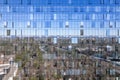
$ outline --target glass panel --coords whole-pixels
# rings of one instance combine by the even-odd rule
[[[110,30],[108,28],[106,31],[106,36],[110,36]]]
[[[7,31],[7,36],[8,36],[12,35],[9,33],[12,31],[8,30]]]
[[[120,21],[116,21],[116,28],[119,28],[120,26]]]
[[[78,43],[78,38],[71,38],[72,40],[71,39],[72,43]]]
[[[53,43],[56,44],[57,42],[57,38],[54,38]]]
[[[80,30],[80,35],[83,36],[84,35],[84,31],[82,30]]]
[[[118,33],[117,30],[110,30],[110,36],[117,36]]]
[[[49,21],[45,21],[45,28],[51,28],[51,22]]]

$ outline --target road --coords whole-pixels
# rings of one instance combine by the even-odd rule
[[[16,72],[18,68],[16,63],[14,64],[12,64],[10,70],[8,74],[4,76],[3,80],[13,80],[13,78],[16,74]]]
[[[81,54],[91,59],[94,59],[96,61],[100,61],[100,62],[105,64],[106,65],[111,65],[111,68],[115,69],[117,73],[119,73],[120,75],[120,66],[117,65],[111,61],[106,60],[108,59],[103,59],[98,57],[85,55],[86,54]]]

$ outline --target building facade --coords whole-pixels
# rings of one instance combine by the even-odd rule
[[[109,37],[119,37],[120,35],[120,28],[119,30],[120,24],[120,1],[118,0],[72,0],[0,0],[0,36],[17,36],[21,37],[28,36],[71,36],[85,37],[90,36]]]
[[[1,38],[1,43],[2,45],[0,51],[6,53],[14,53],[18,54],[23,52],[24,51],[28,51],[31,53],[26,53],[30,58],[33,53],[37,53],[38,51],[35,45],[39,46],[40,50],[44,53],[42,56],[44,60],[43,71],[43,75],[45,79],[46,80],[118,80],[119,75],[120,71],[119,67],[119,63],[115,62],[109,62],[109,61],[111,57],[116,59],[116,56],[120,56],[119,55],[120,50],[118,50],[120,46],[119,47],[118,40],[120,44],[120,0],[0,0],[0,37],[28,37],[26,38],[13,40],[13,44],[11,39],[6,39],[3,43],[8,42],[9,45],[5,44],[2,44],[2,39]],[[111,47],[112,45],[113,51],[108,51],[106,50],[106,46]],[[28,38],[29,37],[43,37],[37,41],[37,40],[38,39]],[[30,69],[28,71],[31,69],[29,65],[26,69]],[[11,48],[11,43],[13,48],[12,50]],[[31,65],[33,60],[31,58]]]

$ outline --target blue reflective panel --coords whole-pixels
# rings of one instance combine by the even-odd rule
[[[40,12],[40,7],[36,7],[35,10],[36,12]]]
[[[72,4],[77,5],[81,5],[86,4],[87,5],[88,4],[88,0],[72,0]]]
[[[59,4],[61,2],[58,0],[48,0],[48,4]]]
[[[109,12],[115,12],[115,8],[117,7],[110,7],[109,10],[110,8]]]
[[[12,18],[12,14],[3,14],[2,16],[2,20],[10,20],[11,22]]]
[[[116,21],[116,28],[120,28],[120,21]]]
[[[68,0],[58,0],[60,4],[65,5],[69,4],[68,3]]]
[[[89,0],[89,3],[92,4],[100,4],[100,0]]]
[[[95,27],[98,28],[100,28],[100,21],[96,21],[95,23]]]
[[[104,0],[104,4],[109,4],[110,2],[110,0]]]
[[[8,28],[12,28],[13,27],[12,22],[8,22],[7,27]]]
[[[50,8],[51,12],[56,12],[57,10],[57,8],[56,7],[52,7]],[[70,7],[66,7],[66,12],[70,12]]]
[[[69,18],[68,19],[68,14],[58,14],[57,17],[59,20],[68,20]]]
[[[28,12],[28,7],[20,6],[22,7],[15,7],[17,8],[13,7],[13,12]]]
[[[107,20],[115,20],[115,16],[117,15],[114,14],[104,14],[104,19]],[[119,19],[118,17],[117,19]]]
[[[26,22],[14,22],[14,26],[16,29],[19,28],[17,29],[22,28],[26,28],[24,27],[28,25],[24,23]]]
[[[27,4],[29,5],[33,2],[31,0],[27,0]]]
[[[61,28],[59,26],[59,22],[57,21],[51,21],[51,28],[57,29],[55,28]]]
[[[100,4],[103,4],[104,2],[104,0],[100,0]]]
[[[71,20],[83,20],[84,18],[85,17],[81,14],[72,14],[71,16]]]
[[[67,5],[68,1],[69,0],[45,0],[43,4],[52,5]],[[40,0],[42,1],[44,0]],[[41,3],[42,3],[42,2],[41,1]]]
[[[42,22],[38,21],[40,22],[36,22],[36,26],[38,29],[43,27],[42,24]]]
[[[109,28],[109,22],[108,21],[104,21],[104,26],[105,28]]]
[[[8,4],[17,5],[17,4],[21,4],[21,0],[8,0]]]
[[[81,23],[80,25],[81,29],[83,26],[83,28],[88,29],[86,28],[91,28],[91,22],[89,21],[85,21],[84,24],[83,23],[81,28]]]
[[[0,4],[4,4],[6,1],[7,0],[0,0]]]
[[[27,21],[30,21],[31,23],[31,28],[43,29],[45,28],[51,28],[53,29],[48,29],[48,33],[51,35],[53,35],[54,28],[55,29],[57,29],[54,35],[76,35],[80,34],[80,32],[79,28],[83,28],[81,27],[80,26],[80,22],[84,22],[85,23],[83,27],[85,30],[83,31],[88,31],[85,29],[92,28],[94,32],[93,34],[91,30],[85,33],[89,34],[90,33],[92,35],[100,35],[98,31],[99,28],[101,31],[101,28],[105,29],[105,30],[110,28],[114,29],[115,27],[118,28],[120,27],[120,23],[119,18],[120,20],[120,13],[119,15],[120,10],[119,5],[117,5],[120,1],[118,0],[0,0],[0,5],[1,3],[0,10],[0,20],[4,22],[4,21],[8,22],[8,28],[12,29],[12,22],[14,22],[14,28],[17,29],[22,29],[27,28]],[[69,28],[65,28],[65,24],[68,20],[69,24]],[[43,30],[42,35],[45,35],[44,30]],[[0,27],[3,28],[2,26],[3,26],[1,22],[0,25],[1,25]],[[112,35],[112,32],[115,32],[113,31],[111,31],[110,35]],[[37,31],[37,35],[40,35],[39,31],[38,33]],[[115,4],[116,2],[116,5],[112,5],[110,4]],[[27,29],[25,34],[27,35]],[[99,3],[101,4],[103,5],[99,5]],[[101,3],[105,2],[104,3],[104,4]],[[105,31],[106,33],[108,32],[106,31]],[[95,28],[96,30],[93,29]],[[116,24],[115,22],[116,20]],[[30,35],[32,35],[31,33]],[[89,4],[90,3],[92,4]],[[5,5],[2,5],[3,4]],[[22,4],[24,5],[21,5]],[[59,30],[60,29],[62,30]]]
[[[95,12],[95,7],[89,6],[89,12]]]
[[[36,22],[31,22],[31,25],[33,25],[33,28],[37,28]]]
[[[48,30],[46,29],[44,30],[45,34],[43,35],[48,36]]]
[[[0,12],[2,13],[9,12],[9,6],[0,6]]]
[[[92,22],[92,26],[90,27],[95,28],[95,22]]]
[[[35,20],[44,20],[44,14],[39,13],[41,14],[37,13],[35,13],[33,16]]]
[[[78,22],[69,22],[69,28],[75,29],[76,27],[78,29],[79,28],[79,24],[76,23]]]
[[[12,12],[16,12],[17,10],[17,8],[16,7],[12,7]]]
[[[59,28],[63,28],[63,22],[61,22],[63,21],[59,22]]]
[[[115,22],[111,21],[109,23],[109,28],[114,28],[115,26]]]
[[[96,19],[101,20],[103,20],[103,14],[102,13],[100,14],[96,14]]]
[[[86,14],[86,20],[90,20],[91,16],[90,14]]]
[[[103,14],[102,13],[97,16],[97,18],[98,16],[100,20],[103,20]]]
[[[100,6],[96,6],[95,9],[96,12],[101,12],[101,7]]]
[[[115,0],[110,0],[110,4],[115,4]]]
[[[52,14],[45,14],[44,17],[45,20],[51,20],[52,18]]]
[[[31,0],[31,4],[34,5],[46,5],[47,3],[47,1],[45,0]]]
[[[110,31],[110,36],[117,36],[118,34],[117,30],[115,29],[111,30]]]
[[[74,10],[74,12],[79,12],[79,8],[77,7],[75,7]]]
[[[45,21],[45,28],[51,28],[51,22],[49,21]]]
[[[118,6],[116,6],[116,10],[114,11],[119,12],[120,12],[120,7]]]
[[[102,20],[100,23],[100,28],[104,28],[104,22]]]
[[[21,21],[30,20],[30,15],[21,13],[22,14],[18,13],[14,13],[13,15],[12,13],[12,20],[15,21]]]
[[[116,0],[116,4],[120,4],[120,0]]]
[[[80,12],[85,12],[85,7],[81,7],[79,8]]]
[[[118,13],[116,13],[115,18],[116,20],[120,20],[120,14]]]
[[[31,1],[29,0],[21,0],[22,5],[26,5],[31,3]]]
[[[108,28],[106,31],[106,36],[110,36],[110,30]]]

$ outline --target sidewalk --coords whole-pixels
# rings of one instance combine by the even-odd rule
[[[10,72],[6,75],[4,76],[3,80],[13,80],[13,78],[16,74],[18,67],[17,69],[17,64],[13,64],[12,66],[11,64]]]

